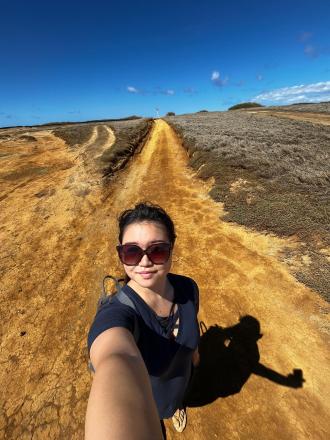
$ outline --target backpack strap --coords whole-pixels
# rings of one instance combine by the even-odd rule
[[[103,278],[102,285],[102,292],[100,297],[98,301],[98,309],[106,303],[112,303],[116,299],[121,303],[131,308],[136,312],[136,307],[134,303],[129,296],[125,293],[121,284],[124,282],[124,279],[119,279],[111,275],[107,275]],[[140,335],[137,315],[135,312],[134,317],[134,326],[133,335],[136,343],[137,343]],[[107,293],[105,283],[109,278],[115,282],[116,289],[114,293],[110,295]]]
[[[131,308],[136,312],[136,307],[134,303],[128,295],[120,288],[119,292],[118,292],[113,296],[116,298],[123,304],[126,305]],[[137,315],[135,312],[134,317],[134,326],[133,335],[136,343],[138,342],[140,334],[139,325]]]
[[[136,307],[134,303],[128,295],[123,291],[120,283],[124,281],[123,279],[119,279],[111,275],[108,275],[103,278],[102,285],[102,292],[97,304],[97,310],[99,310],[103,305],[107,303],[111,304],[116,299],[121,303],[131,308],[136,312]],[[134,322],[133,337],[137,345],[139,339],[140,333],[138,318],[136,313],[134,313]],[[112,279],[115,283],[116,287],[116,291],[111,295],[107,294],[105,286],[105,281],[108,279]],[[95,370],[90,360],[88,362],[88,368],[95,374]]]
[[[101,283],[101,294],[98,301],[97,308],[98,309],[104,304],[109,301],[110,298],[114,296],[119,292],[121,291],[121,282],[124,282],[124,279],[119,279],[111,275],[106,275],[103,279]],[[114,280],[116,288],[115,292],[111,295],[108,294],[106,289],[105,282],[109,279]]]
[[[135,311],[136,311],[136,307],[134,303],[128,295],[121,289],[116,293],[115,297],[122,303],[130,307]]]

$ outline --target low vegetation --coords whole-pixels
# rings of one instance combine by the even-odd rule
[[[272,107],[267,107],[267,110],[286,111],[303,112],[322,113],[326,114],[330,114],[330,102],[323,102],[314,104],[310,103],[298,103],[286,106]]]
[[[53,130],[53,134],[65,141],[69,148],[81,149],[90,140],[95,128],[97,129],[95,140],[88,148],[91,151],[97,151],[101,146],[103,151],[101,155],[94,160],[91,153],[85,154],[87,162],[93,163],[92,167],[96,169],[105,179],[105,183],[115,172],[124,167],[129,159],[144,141],[150,131],[152,124],[152,119],[134,117],[118,120],[107,121],[106,123],[83,123],[60,127]],[[109,135],[107,126],[112,129],[115,135],[115,140],[114,144],[106,145]]]
[[[115,132],[116,141],[111,148],[104,152],[100,159],[106,166],[103,173],[104,177],[108,179],[118,170],[124,167],[127,162],[140,146],[142,146],[148,135],[153,123],[153,119],[146,119],[119,121],[113,122],[107,125]]]
[[[90,124],[75,124],[73,125],[67,125],[59,127],[53,130],[53,134],[58,137],[64,140],[68,146],[73,148],[82,144],[88,141],[92,134],[93,128],[94,125]]]
[[[230,110],[235,110],[248,108],[263,107],[265,107],[264,106],[258,103],[250,102],[243,102],[245,103],[240,103],[233,106],[227,109]]]
[[[20,138],[18,139],[28,142],[36,142],[37,140],[34,136],[28,135],[22,135],[18,137]]]
[[[260,118],[246,112],[211,112],[206,115],[191,114],[169,119],[167,120],[181,137],[190,157],[190,165],[197,170],[200,177],[205,179],[213,177],[215,183],[210,194],[216,201],[223,202],[227,213],[225,219],[239,223],[259,230],[263,230],[286,236],[296,235],[304,242],[308,242],[311,261],[309,271],[298,274],[298,277],[327,296],[329,290],[329,281],[327,273],[329,266],[326,256],[319,252],[318,248],[330,245],[329,214],[330,201],[329,192],[329,161],[330,131],[329,127],[305,122],[267,116]]]

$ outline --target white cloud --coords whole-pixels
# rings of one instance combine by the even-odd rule
[[[215,85],[220,87],[226,85],[228,81],[228,77],[227,77],[223,79],[220,78],[220,74],[219,71],[213,71],[211,76],[211,80],[214,84]]]
[[[220,77],[220,73],[217,71],[213,71],[212,73],[211,80],[213,81],[217,81]]]
[[[172,96],[176,93],[175,92],[173,89],[163,89],[159,87],[157,87],[157,89],[155,93],[155,94],[159,94],[163,95]]]
[[[197,93],[197,90],[195,88],[191,87],[187,87],[183,89],[183,92],[190,95]]]
[[[260,101],[266,101],[280,103],[307,102],[316,102],[325,101],[329,100],[330,94],[330,80],[322,82],[304,85],[299,85],[277,89],[269,92],[262,93],[253,98],[253,100]]]
[[[256,77],[257,80],[259,81],[263,80],[263,76],[260,74],[259,73]]]
[[[303,43],[311,39],[311,38],[313,34],[310,32],[303,32],[298,36],[298,40]]]
[[[311,58],[316,58],[318,57],[320,53],[319,49],[316,46],[309,44],[305,46],[304,51],[305,55],[306,55]]]
[[[137,93],[139,92],[137,88],[136,90],[136,88],[132,86],[128,86],[127,89],[128,92],[131,93]]]
[[[303,102],[307,100],[309,98],[305,95],[300,95],[298,96],[294,96],[290,98],[287,99],[287,102]]]
[[[147,89],[137,89],[137,88],[132,86],[128,86],[127,89],[128,92],[134,94],[147,95],[151,93],[151,91]],[[176,92],[172,89],[162,89],[159,87],[157,87],[155,91],[152,93],[156,94],[160,94],[164,95],[173,96],[175,93]]]
[[[330,53],[330,47],[321,45],[314,44],[311,40],[313,36],[314,35],[310,32],[302,32],[298,37],[299,42],[304,44],[304,54],[308,57],[314,59],[320,57],[318,56],[329,55]]]

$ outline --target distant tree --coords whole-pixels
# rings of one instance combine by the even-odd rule
[[[196,113],[201,113],[208,112],[208,110],[201,110]]]
[[[133,115],[131,116],[129,116],[125,118],[121,118],[118,120],[122,119],[120,120],[134,120],[143,118],[141,116]]]
[[[237,104],[227,109],[230,110],[234,110],[247,108],[260,107],[264,107],[264,106],[258,103],[250,102],[246,102],[238,104]]]
[[[167,112],[166,116],[175,116],[175,112]]]

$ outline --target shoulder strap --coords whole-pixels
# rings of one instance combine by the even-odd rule
[[[124,291],[120,283],[124,281],[123,279],[119,279],[111,275],[108,275],[103,278],[102,285],[102,292],[100,297],[98,301],[98,309],[107,302],[111,303],[115,298],[121,303],[128,306],[136,312],[136,307],[134,303],[128,295]],[[105,283],[107,279],[111,279],[115,282],[116,290],[112,295],[108,295],[106,290]],[[136,313],[134,313],[134,326],[133,335],[136,343],[137,343],[140,335],[138,320]]]
[[[108,275],[103,278],[102,283],[102,292],[99,298],[97,306],[97,311],[103,305],[108,302],[111,303],[115,298],[121,303],[127,306],[136,311],[135,305],[129,297],[122,289],[120,282],[124,281],[123,279],[119,279],[111,275]],[[134,322],[133,337],[137,345],[139,339],[140,333],[138,318],[136,313],[134,313]],[[112,279],[115,283],[116,287],[116,291],[111,295],[107,294],[105,283],[106,279]],[[88,363],[88,367],[92,373],[95,373],[95,370],[90,359],[89,359]]]
[[[122,304],[126,305],[131,308],[136,312],[136,307],[134,303],[128,295],[120,288],[119,292],[117,292],[115,296]],[[133,335],[136,343],[138,342],[140,334],[138,319],[137,315],[138,314],[134,313],[134,326]]]
[[[136,307],[134,303],[128,295],[120,288],[119,292],[118,290],[115,296],[121,303],[126,305],[130,307],[135,311],[136,311]]]
[[[119,292],[121,291],[121,285],[120,283],[124,281],[124,279],[120,279],[115,277],[111,275],[106,275],[103,279],[101,283],[101,294],[98,301],[97,308],[98,308],[107,302],[114,296]],[[106,287],[105,282],[110,279],[115,282],[115,286],[116,288],[114,293],[109,295],[106,289]]]

